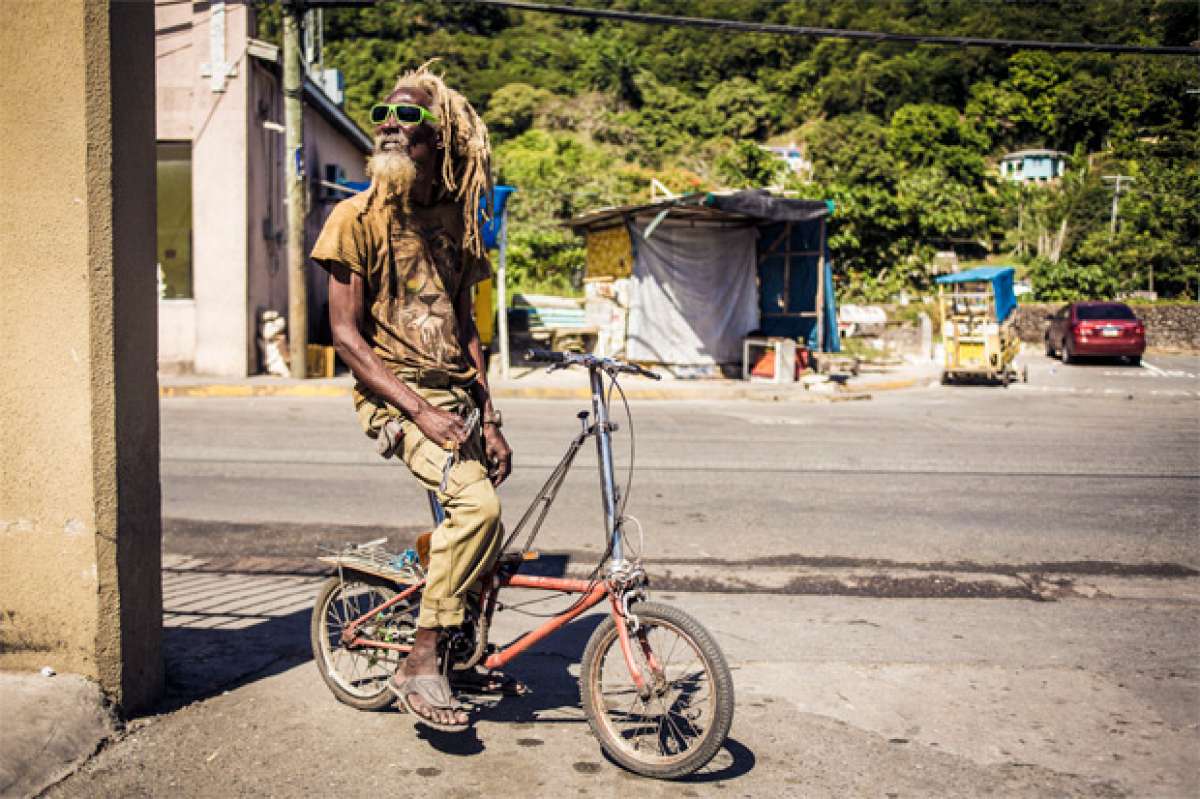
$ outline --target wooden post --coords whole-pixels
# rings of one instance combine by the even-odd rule
[[[284,96],[287,186],[286,190],[287,214],[288,334],[290,357],[290,371],[293,378],[304,379],[306,375],[308,322],[307,315],[307,286],[305,240],[306,192],[303,173],[303,110],[302,99],[304,72],[301,48],[301,5],[295,2],[283,4],[283,88]]]

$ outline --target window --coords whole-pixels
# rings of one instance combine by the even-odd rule
[[[190,143],[159,143],[157,147],[157,256],[160,299],[189,299],[193,297],[192,280],[192,216]]]
[[[1081,305],[1076,307],[1076,317],[1080,320],[1135,320],[1136,316],[1127,305],[1120,303],[1098,305]]]

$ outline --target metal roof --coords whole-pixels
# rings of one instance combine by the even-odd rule
[[[606,207],[593,210],[572,218],[565,224],[579,234],[590,229],[609,227],[625,219],[649,216],[663,216],[674,222],[680,221],[755,224],[770,220],[782,220],[786,216],[799,219],[799,215],[815,218],[831,215],[833,209],[830,202],[776,197],[764,189],[726,192],[698,192],[648,203]]]
[[[1065,152],[1048,149],[1026,149],[1005,154],[1001,157],[1001,161],[1021,159],[1031,157],[1055,157],[1065,159],[1071,155]]]

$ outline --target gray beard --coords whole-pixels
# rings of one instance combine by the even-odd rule
[[[396,150],[385,151],[377,148],[376,153],[369,158],[367,164],[367,173],[371,178],[375,189],[386,201],[395,203],[406,209],[409,205],[409,198],[417,173],[416,165],[406,153]]]

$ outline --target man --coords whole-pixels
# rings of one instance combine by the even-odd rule
[[[482,348],[472,315],[471,286],[491,275],[477,220],[480,197],[490,191],[487,129],[465,99],[424,66],[403,76],[385,102],[372,108],[377,147],[367,166],[372,182],[368,191],[337,204],[314,247],[312,258],[329,272],[330,319],[336,350],[357,378],[353,401],[367,435],[380,440],[380,453],[400,457],[426,489],[437,491],[447,516],[432,534],[428,570],[414,647],[389,684],[403,706],[426,724],[445,731],[465,730],[469,718],[455,706],[450,687],[438,666],[437,645],[442,629],[462,624],[466,594],[493,562],[499,551],[499,503],[494,489],[509,475],[511,456],[488,392]],[[483,428],[468,429],[465,419],[474,410],[479,410]]]

